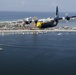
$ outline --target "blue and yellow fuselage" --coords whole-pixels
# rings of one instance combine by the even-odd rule
[[[39,28],[44,28],[53,27],[57,25],[59,23],[55,21],[44,22],[38,21],[40,22],[37,22],[36,26]]]

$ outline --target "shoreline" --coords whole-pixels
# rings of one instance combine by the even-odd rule
[[[0,34],[4,34],[2,35],[7,34],[36,34],[41,33],[54,32],[76,32],[76,27],[68,27],[70,26],[58,27],[57,26],[55,27],[49,28],[41,29],[34,27],[34,23],[28,24],[30,25],[24,24],[24,21],[1,21],[0,24]]]
[[[50,30],[47,29],[43,30],[0,30],[0,33],[20,33],[24,32],[27,33],[25,32],[32,33],[36,32],[34,33],[39,32],[37,33],[45,32],[43,33],[52,32],[76,32],[76,30],[69,29],[65,29],[59,30],[61,29],[56,29]]]

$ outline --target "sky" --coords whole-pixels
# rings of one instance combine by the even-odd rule
[[[59,7],[59,11],[62,12],[76,12],[76,0],[0,0],[0,11],[30,11],[43,12],[55,12],[55,9],[57,5]]]

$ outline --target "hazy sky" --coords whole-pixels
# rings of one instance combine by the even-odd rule
[[[76,12],[76,0],[0,0],[0,11],[43,11],[47,12],[45,11],[49,12],[47,11],[54,12],[55,12],[55,7],[58,6],[59,6],[59,11],[61,12],[65,11],[66,12]]]

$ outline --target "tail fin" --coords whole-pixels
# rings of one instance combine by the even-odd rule
[[[59,18],[59,15],[58,6],[56,6],[56,17]]]

